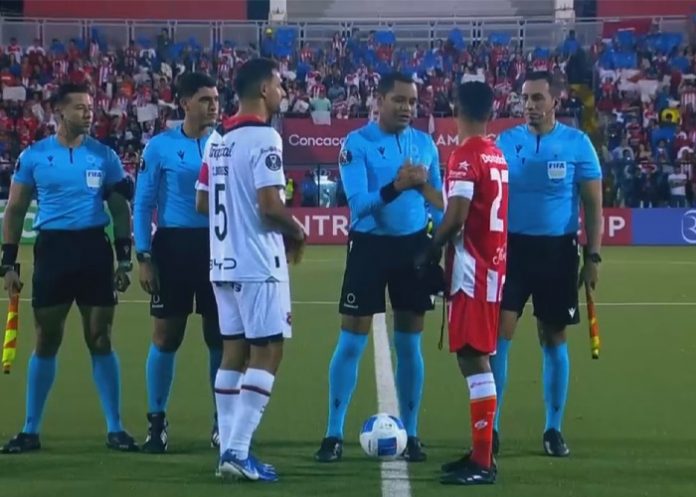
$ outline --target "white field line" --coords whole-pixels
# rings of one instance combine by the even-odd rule
[[[400,416],[392,364],[390,345],[387,330],[385,313],[374,315],[373,322],[373,333],[376,382],[379,412]],[[396,460],[392,461],[382,461],[381,466],[381,482],[382,497],[411,497],[411,488],[409,480],[407,464],[404,460]]]

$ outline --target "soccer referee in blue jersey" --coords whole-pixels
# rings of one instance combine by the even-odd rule
[[[413,463],[426,460],[416,431],[424,377],[424,366],[420,346],[425,312],[434,308],[428,286],[416,275],[413,263],[415,256],[430,242],[426,232],[429,209],[438,224],[441,217],[442,201],[438,151],[430,136],[409,126],[417,100],[417,88],[411,78],[395,73],[383,77],[378,86],[380,122],[371,123],[349,134],[340,153],[340,171],[351,214],[351,222],[346,265],[339,308],[342,317],[340,334],[329,368],[330,381],[328,427],[320,448],[315,455],[316,461],[329,462],[340,460],[342,453],[345,415],[357,381],[359,363],[368,341],[368,334],[374,314],[385,312],[385,288],[388,288],[394,315],[394,344],[397,358],[396,383],[401,415],[408,434],[408,444],[404,457]]]
[[[202,316],[203,333],[209,352],[209,375],[212,388],[222,355],[222,343],[218,323],[216,302],[209,279],[209,263],[208,217],[195,211],[195,185],[201,166],[204,149],[218,117],[219,100],[216,84],[209,76],[198,73],[185,73],[178,80],[178,96],[185,113],[183,124],[154,137],[145,148],[137,179],[134,209],[134,232],[141,287],[151,295],[150,312],[154,319],[154,329],[146,366],[149,429],[142,451],[153,453],[165,453],[168,443],[166,412],[175,368],[175,354],[183,340],[188,317],[194,310],[194,296],[196,303],[195,311]],[[216,447],[219,443],[217,421],[212,429],[211,444]],[[157,232],[151,237],[151,222],[155,208],[157,212]]]
[[[88,136],[93,116],[92,99],[86,86],[67,84],[59,88],[54,103],[61,120],[56,135],[43,139],[24,151],[17,162],[4,219],[1,269],[5,286],[11,297],[21,291],[22,284],[14,268],[25,216],[35,191],[39,205],[33,228],[39,232],[34,247],[34,264],[32,302],[37,341],[28,365],[25,424],[21,432],[0,449],[4,453],[17,453],[40,449],[39,435],[45,403],[55,378],[57,365],[56,355],[62,341],[65,320],[73,302],[77,303],[82,319],[86,344],[91,354],[93,375],[106,419],[108,448],[126,451],[138,450],[134,440],[122,427],[120,416],[120,371],[116,354],[112,351],[110,334],[117,300],[115,290],[124,291],[128,288],[131,263],[130,211],[128,204],[133,192],[132,182],[126,177],[121,163],[114,151]],[[114,244],[118,266],[114,272],[114,256],[104,228],[110,222],[103,205],[106,200],[113,219]]]
[[[509,215],[507,273],[503,294],[497,354],[490,359],[496,383],[498,403],[495,420],[494,453],[498,451],[499,418],[507,379],[507,358],[516,325],[531,295],[543,357],[543,384],[546,413],[543,447],[548,456],[564,457],[570,452],[561,433],[561,425],[566,402],[569,376],[569,362],[565,327],[579,323],[578,298],[578,271],[580,263],[577,238],[579,201],[583,204],[588,253],[584,261],[580,280],[593,290],[598,280],[602,229],[602,173],[595,149],[585,133],[555,121],[555,111],[558,101],[548,72],[529,73],[523,85],[522,96],[525,107],[526,124],[510,129],[499,136],[498,145],[505,155],[509,169]]]

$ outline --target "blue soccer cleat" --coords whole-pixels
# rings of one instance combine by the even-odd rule
[[[251,454],[245,459],[241,459],[234,454],[231,450],[226,450],[220,458],[218,469],[215,475],[224,478],[244,479],[250,481],[276,482],[278,477],[273,466],[261,463]]]

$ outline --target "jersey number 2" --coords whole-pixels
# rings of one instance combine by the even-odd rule
[[[214,228],[215,234],[218,240],[222,241],[226,238],[227,232],[228,218],[225,206],[222,202],[222,194],[225,190],[225,184],[215,184],[214,196],[215,212],[216,215],[222,215],[222,223],[216,223]]]
[[[491,180],[497,183],[497,193],[491,207],[490,218],[490,232],[504,232],[504,221],[499,216],[499,212],[501,205],[503,193],[503,184],[508,182],[508,170],[502,170],[495,168],[489,168]]]

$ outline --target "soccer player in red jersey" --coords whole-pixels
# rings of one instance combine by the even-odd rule
[[[445,273],[447,281],[449,338],[450,351],[456,353],[460,370],[467,380],[469,388],[473,450],[459,460],[443,465],[441,483],[446,484],[476,485],[494,483],[497,471],[492,456],[493,422],[496,405],[496,389],[488,358],[495,352],[502,287],[505,279],[508,193],[508,173],[506,161],[498,148],[486,136],[486,124],[492,115],[494,95],[489,85],[479,82],[469,82],[459,86],[457,93],[457,122],[460,146],[450,156],[445,174],[444,193],[446,208],[443,220],[436,232],[429,248],[416,261],[417,267],[424,268],[438,261],[443,246],[447,246]]]

